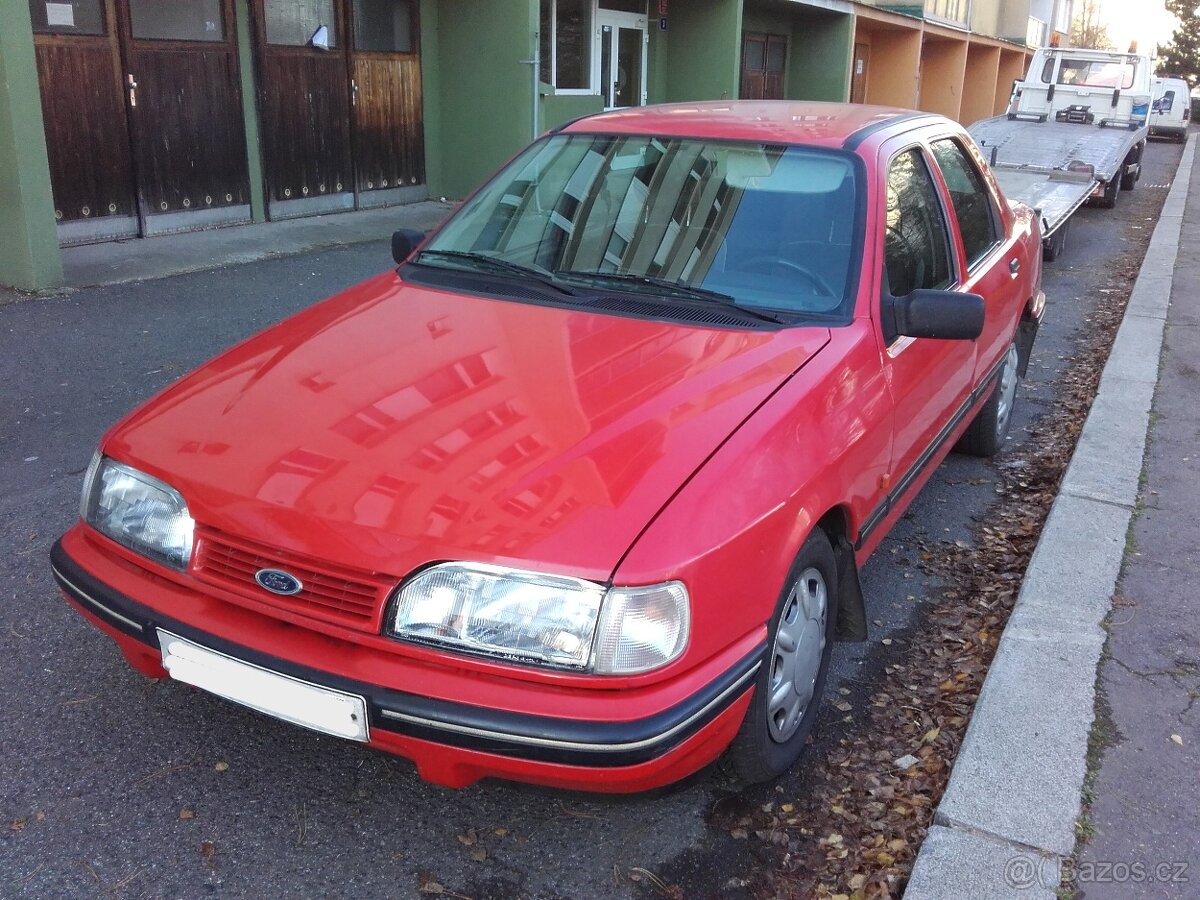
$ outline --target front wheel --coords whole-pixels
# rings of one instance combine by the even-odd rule
[[[1018,379],[1019,355],[1017,344],[1014,339],[1005,356],[991,394],[957,444],[955,449],[970,455],[988,457],[995,455],[1003,445],[1010,427]]]
[[[818,529],[807,537],[789,572],[787,583],[773,614],[768,637],[768,649],[758,673],[753,697],[739,732],[729,750],[729,760],[740,780],[750,783],[768,781],[784,773],[799,757],[817,716],[831,657],[838,596],[837,562],[828,538]]]

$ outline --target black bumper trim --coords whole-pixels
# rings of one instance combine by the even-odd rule
[[[522,759],[601,768],[634,765],[662,756],[701,730],[748,690],[760,668],[765,642],[716,679],[679,704],[653,716],[627,722],[580,721],[504,711],[420,696],[350,679],[264,654],[204,632],[143,606],[94,578],[71,558],[58,541],[51,550],[51,567],[61,589],[100,619],[157,651],[157,627],[219,652],[275,672],[367,698],[371,730],[388,731],[448,745]]]

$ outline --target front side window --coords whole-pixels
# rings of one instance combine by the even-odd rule
[[[961,234],[968,266],[972,266],[988,254],[998,241],[996,215],[990,194],[982,176],[960,143],[952,139],[934,141],[931,146],[934,157],[949,191]]]
[[[540,79],[558,90],[590,90],[592,65],[592,5],[590,0],[540,0]]]
[[[934,181],[919,149],[913,147],[894,158],[888,170],[885,227],[885,267],[889,290],[893,296],[904,296],[917,289],[944,289],[950,286],[953,278],[949,250],[949,234]]]
[[[451,266],[466,253],[525,267],[564,284],[651,293],[660,301],[675,286],[714,293],[733,304],[824,317],[843,316],[850,305],[860,241],[859,182],[852,156],[838,152],[757,143],[614,135],[557,135],[533,145],[464,206],[428,244],[417,262]]]

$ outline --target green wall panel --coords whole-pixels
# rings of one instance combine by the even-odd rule
[[[740,72],[740,43],[742,8],[741,0],[691,0],[672,3],[667,36],[666,88],[664,100],[673,101],[737,98]]]
[[[854,24],[852,16],[837,14],[812,14],[795,20],[789,54],[787,80],[788,98],[842,102],[849,100],[849,76],[853,46]]]
[[[58,244],[33,41],[27,0],[0,0],[0,181],[0,284],[27,290],[46,290],[62,285],[63,273]]]
[[[541,133],[545,131],[585,115],[601,112],[603,108],[603,98],[599,95],[562,95],[546,94],[541,97],[541,109],[539,121]]]
[[[537,25],[537,3],[532,0],[437,0],[432,40],[425,43],[425,72],[437,65],[435,84],[425,84],[426,109],[437,107],[436,137],[427,141],[430,159],[437,157],[440,163],[436,184],[431,176],[431,194],[458,199],[469,193],[480,181],[531,140],[531,66],[521,63],[531,57]],[[427,20],[422,37],[430,31]],[[430,42],[437,50],[430,53]]]
[[[258,100],[253,52],[253,42],[248,0],[235,0],[234,4],[239,68],[239,76],[246,144],[250,195],[251,215],[254,222],[266,221],[265,187],[259,127]]]

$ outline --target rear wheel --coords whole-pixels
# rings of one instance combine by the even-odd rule
[[[1099,201],[1099,206],[1106,209],[1111,209],[1116,206],[1120,185],[1120,178],[1114,176],[1110,181],[1105,184],[1104,191]]]
[[[1070,219],[1061,225],[1043,244],[1043,258],[1045,261],[1052,262],[1057,259],[1065,248],[1070,223]]]
[[[1018,379],[1019,352],[1015,340],[1009,347],[996,379],[993,391],[957,444],[955,449],[970,455],[988,457],[995,455],[1004,444],[1011,422]]]
[[[1121,190],[1133,190],[1141,175],[1141,161],[1144,149],[1145,143],[1141,141],[1125,158],[1122,165]],[[1132,166],[1132,173],[1126,170]]]
[[[828,537],[818,529],[808,536],[789,572],[787,584],[774,612],[768,637],[768,649],[757,676],[754,694],[739,732],[729,750],[729,760],[738,777],[745,782],[763,782],[781,775],[799,758],[818,714],[832,650],[838,591],[836,559]]]

